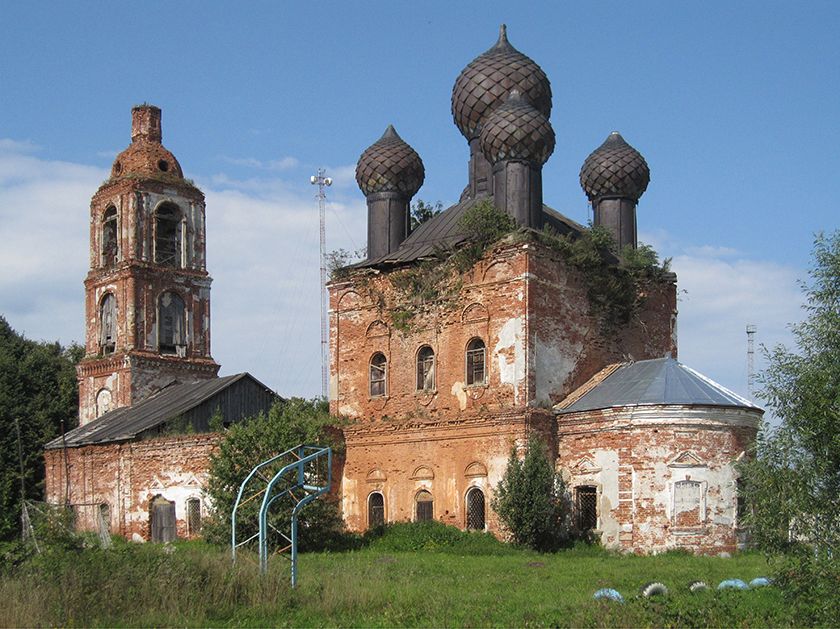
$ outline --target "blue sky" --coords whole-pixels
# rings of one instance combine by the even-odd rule
[[[130,106],[146,101],[163,108],[164,142],[207,195],[208,263],[213,279],[213,352],[226,374],[247,369],[285,395],[319,393],[317,211],[308,177],[323,165],[337,182],[329,191],[328,249],[364,246],[365,203],[351,176],[357,157],[391,122],[424,159],[427,178],[418,198],[453,203],[466,182],[467,146],[450,119],[449,100],[454,79],[467,63],[494,43],[500,22],[507,23],[510,43],[539,63],[551,80],[557,148],[544,169],[545,202],[581,223],[589,219],[587,203],[576,179],[582,161],[615,129],[646,156],[653,178],[638,210],[640,237],[673,260],[682,288],[679,325],[681,360],[732,388],[745,393],[745,324],[757,323],[760,343],[790,342],[785,324],[800,317],[797,279],[805,276],[814,231],[837,229],[836,183],[840,172],[840,3],[836,2],[550,2],[398,2],[242,3],[149,1],[142,3],[0,3],[0,269],[0,310],[14,327],[35,338],[80,340],[83,327],[82,280],[87,268],[88,203],[117,153],[129,143]]]

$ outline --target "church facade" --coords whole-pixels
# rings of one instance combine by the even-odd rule
[[[676,276],[662,271],[636,285],[638,304],[629,316],[611,321],[593,302],[591,280],[551,243],[551,238],[580,239],[588,230],[542,203],[542,167],[554,150],[550,82],[538,65],[509,43],[503,26],[497,43],[462,70],[452,92],[452,117],[469,145],[468,183],[458,203],[410,231],[410,201],[425,180],[421,157],[390,127],[359,159],[355,174],[368,206],[368,259],[343,270],[330,284],[331,410],[352,420],[345,429],[346,453],[341,489],[344,517],[349,527],[360,531],[384,522],[434,519],[463,528],[505,533],[490,504],[512,450],[522,454],[533,434],[539,435],[570,492],[574,528],[594,534],[609,548],[648,553],[678,547],[698,552],[732,552],[739,542],[737,476],[733,465],[754,439],[761,410],[676,361]],[[616,132],[584,161],[580,182],[594,209],[594,225],[609,232],[618,249],[636,246],[636,207],[651,178],[645,159]],[[510,218],[517,228],[465,264],[451,266],[461,251],[475,246],[477,218],[490,207]]]

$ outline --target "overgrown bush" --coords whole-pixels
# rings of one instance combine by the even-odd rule
[[[214,513],[202,529],[206,540],[221,544],[229,544],[231,537],[231,516],[235,500],[241,484],[256,465],[300,444],[328,445],[336,449],[341,447],[336,431],[331,429],[335,421],[329,414],[326,401],[293,398],[275,404],[268,412],[232,426],[225,434],[217,453],[212,456],[207,491],[214,505]],[[303,508],[299,516],[299,532],[298,547],[301,551],[344,547],[345,542],[337,498],[331,493],[318,498]],[[237,534],[240,541],[258,532],[258,514],[263,496],[258,496],[240,505],[237,516]],[[293,503],[288,499],[279,501],[269,512],[269,524],[276,529],[288,531]],[[279,468],[273,471],[267,471],[250,489],[255,492],[264,487],[268,478]],[[325,474],[327,470],[319,470],[318,474]]]
[[[489,533],[474,531],[462,531],[456,527],[433,521],[416,523],[406,522],[389,524],[369,531],[364,538],[364,544],[373,550],[395,552],[433,551],[469,555],[503,555],[515,552],[511,547],[501,542]]]
[[[511,453],[504,475],[497,487],[492,503],[493,508],[509,531],[515,543],[540,551],[552,551],[569,542],[570,537],[566,517],[564,484],[549,462],[545,443],[536,436],[531,436],[524,459],[520,460],[514,447]]]

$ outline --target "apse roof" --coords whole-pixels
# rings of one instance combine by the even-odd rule
[[[238,374],[216,378],[197,383],[175,384],[167,387],[148,398],[132,406],[115,409],[84,425],[68,431],[63,438],[59,437],[46,444],[46,449],[60,448],[64,446],[71,447],[135,439],[143,433],[184,415],[243,379],[250,379],[260,387],[267,390],[269,389],[246,372]]]
[[[482,197],[478,198],[468,198],[452,206],[420,225],[400,246],[396,251],[353,265],[352,268],[361,268],[401,264],[435,256],[440,250],[454,247],[466,240],[467,236],[460,224],[460,219],[467,210],[482,201],[488,200],[492,203],[492,197]],[[545,224],[550,225],[558,234],[579,233],[584,231],[585,227],[543,204],[543,217]]]
[[[621,364],[583,395],[574,400],[574,394],[568,399],[573,401],[557,404],[555,411],[563,414],[623,406],[646,405],[692,405],[738,407],[755,409],[759,408],[744,398],[672,358],[662,358]]]

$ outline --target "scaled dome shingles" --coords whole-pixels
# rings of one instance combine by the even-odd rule
[[[484,122],[480,135],[481,149],[489,161],[494,164],[504,160],[523,160],[541,165],[545,163],[553,152],[555,145],[555,134],[546,116],[532,106],[518,91],[514,89],[506,101],[491,113]]]
[[[626,142],[618,132],[612,132],[603,144],[590,154],[584,162],[580,172],[580,184],[590,200],[607,197],[629,198],[638,201],[648,186],[650,179],[650,170],[643,156],[634,148]]]
[[[463,135],[470,141],[478,136],[483,118],[501,104],[512,90],[516,89],[526,96],[534,108],[548,118],[551,111],[551,91],[550,82],[541,68],[531,59],[514,48],[507,40],[505,25],[501,25],[498,43],[467,65],[457,78],[453,88],[451,105],[454,121]]]
[[[364,151],[358,161],[356,169],[356,180],[364,195],[381,192],[397,192],[409,198],[419,190],[425,178],[424,166],[417,152],[400,137],[390,124],[382,137]]]

